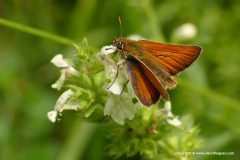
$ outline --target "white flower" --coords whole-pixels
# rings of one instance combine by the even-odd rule
[[[166,117],[167,122],[171,125],[176,126],[180,126],[181,124],[181,122],[178,118],[178,116],[174,116],[171,111],[171,103],[170,101],[166,101],[164,105],[164,110],[163,108],[162,112]]]
[[[66,70],[62,69],[64,70],[59,71],[61,72],[61,76],[60,77],[55,83],[50,86],[55,89],[60,90],[64,83],[66,78]]]
[[[182,25],[175,30],[174,34],[177,39],[184,40],[188,40],[194,38],[197,34],[197,30],[196,26],[190,23],[186,23]]]
[[[63,55],[61,54],[57,54],[59,55],[54,56],[52,60],[51,59],[51,63],[52,63],[56,66],[60,68],[65,68],[69,66],[69,64],[63,59]]]
[[[59,111],[57,112],[62,112],[62,111],[64,108],[65,103],[69,97],[73,94],[73,92],[70,88],[69,90],[65,91],[58,99],[54,108],[54,110]]]
[[[58,112],[54,110],[49,112],[48,111],[47,115],[50,121],[53,123],[56,121]]]
[[[106,55],[111,54],[116,51],[116,47],[112,45],[108,45],[110,46],[106,46],[102,47],[101,52],[99,53]]]
[[[168,123],[174,126],[180,126],[181,125],[181,121],[177,118],[179,117],[175,117],[171,119],[169,117],[167,120]]]
[[[73,94],[73,92],[70,88],[69,90],[65,91],[58,99],[56,103],[53,111],[48,112],[47,117],[48,115],[49,120],[54,123],[56,121],[57,117],[57,115],[61,113],[64,110],[70,109],[73,110],[77,110],[78,105],[76,104],[71,103],[67,103],[68,98]]]
[[[53,62],[53,64],[61,69],[61,74],[60,78],[50,87],[57,89],[58,90],[60,90],[66,79],[69,74],[71,75],[75,75],[75,76],[79,75],[78,71],[77,71],[63,59],[63,55],[59,54],[55,56],[54,57],[51,61],[52,64]]]
[[[114,46],[106,46],[101,49],[101,52],[98,53],[97,56],[100,61],[104,66],[105,68],[106,78],[110,79],[114,78],[113,74],[116,75],[117,73],[117,66],[115,62],[109,57],[105,55],[111,54],[116,51]]]
[[[123,60],[121,60],[117,63],[110,57],[106,55],[111,54],[116,51],[116,48],[114,46],[110,45],[111,46],[106,46],[101,49],[101,53],[100,51],[97,55],[98,58],[104,66],[105,68],[105,74],[106,78],[111,80],[111,82],[107,89],[109,91],[114,94],[120,95],[123,89],[123,85],[127,82],[127,79],[123,70],[123,63],[125,63],[125,61]]]
[[[167,112],[167,117],[173,117],[173,115],[171,111],[171,102],[170,101],[166,101],[164,105],[164,107]]]
[[[121,125],[123,125],[126,118],[127,119],[131,120],[135,117],[134,116],[136,110],[136,106],[135,108],[133,101],[132,103],[131,97],[127,94],[129,93],[124,93],[120,96],[114,95],[113,94],[109,95],[109,98],[105,105],[104,110],[104,116],[109,115],[111,115],[112,119],[117,123]]]
[[[123,89],[123,85],[119,84],[121,83],[114,82],[108,89],[110,91],[114,94],[119,95],[121,94]]]

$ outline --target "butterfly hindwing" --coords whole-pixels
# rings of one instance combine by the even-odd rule
[[[154,104],[159,100],[161,95],[160,94],[157,89],[152,83],[146,75],[142,69],[141,66],[138,61],[137,61],[133,58],[128,57],[126,60],[126,68],[129,80],[132,86],[134,92],[137,98],[142,104],[146,106],[150,106]]]

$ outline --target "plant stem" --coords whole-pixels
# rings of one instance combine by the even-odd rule
[[[60,43],[67,45],[73,45],[74,41],[70,39],[59,36],[58,35],[43,31],[39,29],[38,29],[25,25],[14,22],[1,18],[0,19],[0,25],[1,25],[11,28],[27,33],[40,37],[54,41]]]

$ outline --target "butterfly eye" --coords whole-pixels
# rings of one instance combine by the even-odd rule
[[[117,47],[119,50],[123,50],[123,44],[121,42],[117,44]]]

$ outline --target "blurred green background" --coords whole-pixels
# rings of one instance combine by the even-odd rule
[[[190,0],[181,1],[177,0],[129,0],[125,1],[117,0],[68,0],[37,0],[33,1],[17,0],[0,0],[0,17],[17,23],[26,25],[73,40],[80,43],[84,36],[88,38],[89,45],[99,50],[102,46],[111,44],[113,39],[121,34],[117,17],[120,15],[122,19],[123,35],[138,34],[148,39],[167,42],[196,44],[203,47],[203,53],[194,65],[181,75],[178,79],[178,85],[176,89],[170,91],[174,114],[179,116],[186,115],[192,115],[196,124],[201,128],[200,136],[205,139],[202,147],[198,151],[214,151],[235,152],[235,156],[200,156],[200,159],[235,159],[240,158],[240,101],[240,38],[240,0],[204,0],[200,1]],[[8,160],[15,159],[80,159],[99,160],[104,159],[104,148],[106,144],[104,137],[104,130],[102,126],[82,124],[78,121],[78,116],[76,111],[63,112],[64,116],[60,122],[53,124],[48,120],[46,115],[48,111],[52,110],[58,97],[61,93],[50,87],[60,75],[59,70],[49,62],[54,55],[61,53],[66,57],[72,57],[76,52],[74,48],[69,42],[53,40],[16,30],[1,22],[0,30],[0,159]],[[187,41],[176,40],[172,38],[175,29],[185,23],[191,23],[195,25],[198,31],[196,37]]]

